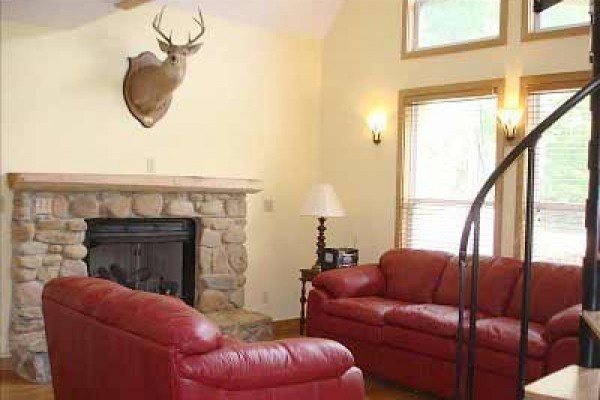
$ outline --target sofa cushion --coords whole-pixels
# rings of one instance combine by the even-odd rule
[[[370,325],[345,318],[324,314],[323,318],[320,318],[313,321],[312,325],[308,326],[313,330],[310,332],[323,332],[327,334],[323,337],[340,338],[347,338],[363,342],[374,344],[378,344],[382,343],[382,326]]]
[[[530,315],[530,320],[536,322],[544,324],[554,315],[568,308],[581,302],[581,267],[547,263],[532,263],[532,269]],[[522,276],[518,281],[506,312],[507,316],[519,319],[521,315],[522,283]]]
[[[433,299],[433,294],[439,283],[443,271],[450,258],[449,254],[443,252],[407,249],[398,249],[386,252],[380,259],[380,265],[386,281],[385,297],[413,303],[431,303]]]
[[[485,319],[478,321],[476,331],[478,347],[486,348],[515,355],[519,355],[520,329],[520,321],[512,318],[500,317],[501,318]],[[528,357],[543,358],[547,351],[548,345],[543,336],[544,330],[544,326],[534,322],[530,322],[528,336]]]
[[[556,314],[550,319],[546,325],[545,337],[548,341],[553,342],[561,338],[568,337],[577,337],[579,330],[580,320],[582,313],[582,305],[578,304],[562,311]]]
[[[447,337],[433,335],[428,332],[420,331],[399,326],[387,325],[383,327],[383,339],[384,345],[388,348],[395,348],[400,349],[449,361],[454,361],[456,357],[456,341],[455,337],[445,336]]]
[[[409,304],[396,300],[392,300],[379,297],[359,297],[357,298],[347,298],[330,300],[325,303],[323,308],[327,314],[349,319],[371,325],[384,326],[384,317],[386,313],[398,307]]]
[[[447,337],[455,337],[457,332],[458,316],[458,309],[453,306],[430,304],[420,304],[418,305],[410,305],[392,310],[387,313],[385,317],[386,324],[393,326],[398,326],[428,333],[432,335]],[[464,324],[468,327],[469,312],[466,311],[464,317],[465,319]],[[487,315],[479,313],[477,319],[485,318]]]
[[[479,280],[479,311],[495,316],[501,316],[507,305],[521,269],[521,261],[504,257],[492,258],[481,257],[480,261]],[[434,303],[439,304],[458,306],[459,302],[458,294],[459,278],[458,257],[453,257],[443,272],[440,284],[434,295]],[[466,288],[465,305],[470,306],[470,292],[471,284],[472,264],[470,261],[466,280]]]
[[[323,272],[317,275],[311,283],[315,287],[324,290],[328,293],[337,298],[368,296],[375,296],[383,294],[385,284],[383,275],[378,265],[364,265],[351,268],[336,269]]]

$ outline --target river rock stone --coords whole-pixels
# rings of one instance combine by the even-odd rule
[[[82,259],[86,257],[88,251],[86,247],[84,245],[80,244],[76,244],[74,245],[70,245],[64,246],[63,254],[65,258],[71,259],[78,260]]]
[[[95,195],[87,194],[77,196],[72,202],[70,208],[72,214],[77,217],[86,218],[91,218],[99,216],[99,203]]]
[[[28,306],[24,307],[16,307],[14,308],[14,312],[16,317],[28,319],[43,318],[42,310],[41,307],[31,306]]]
[[[65,196],[60,195],[53,198],[52,204],[52,212],[55,217],[60,218],[67,218],[69,215],[69,202]]]
[[[225,218],[204,217],[206,218],[202,218],[202,223],[203,227],[214,230],[225,230],[229,227],[230,221],[229,219]]]
[[[61,266],[60,271],[60,277],[75,276],[87,276],[87,266],[85,262],[78,260],[64,260]]]
[[[22,222],[20,223],[16,222],[12,224],[12,240],[16,242],[20,242],[29,241],[33,239],[35,234],[35,227],[33,223]]]
[[[63,257],[59,254],[50,254],[43,257],[43,266],[60,266],[63,260]]]
[[[244,288],[239,288],[239,289],[232,291],[229,296],[230,301],[237,307],[240,308],[244,307],[245,303],[245,293]]]
[[[19,319],[14,319],[11,325],[11,329],[16,333],[24,333],[35,332],[44,330],[44,324],[43,319],[39,318],[40,319],[23,319],[17,318]]]
[[[234,244],[228,246],[228,259],[230,267],[236,272],[240,274],[246,272],[248,265],[247,251],[245,247],[246,246]]]
[[[49,245],[48,250],[49,253],[58,254],[62,253],[63,249],[63,246],[59,245]]]
[[[32,255],[30,256],[16,256],[14,262],[15,266],[25,268],[31,269],[35,269],[42,265],[43,261],[43,257],[39,255]]]
[[[14,281],[19,282],[24,282],[31,281],[35,279],[36,279],[37,272],[36,269],[22,268],[13,268],[12,271],[12,276]]]
[[[41,304],[42,289],[43,287],[42,283],[38,281],[28,281],[30,282],[18,283],[14,284],[14,302],[16,306],[40,306]]]
[[[224,243],[245,243],[246,239],[246,234],[243,228],[237,226],[233,226],[223,233],[222,239]]]
[[[228,216],[237,217],[246,217],[246,204],[245,200],[239,199],[229,199],[225,201],[225,209]]]
[[[18,254],[25,255],[36,255],[43,254],[47,253],[48,249],[48,244],[35,241],[30,241],[26,242],[20,243],[17,249]]]
[[[36,239],[40,242],[52,244],[75,244],[82,243],[84,239],[84,235],[80,232],[76,232],[53,230],[49,230],[45,231],[36,231]]]
[[[206,275],[200,277],[200,281],[203,286],[209,289],[221,290],[224,291],[228,290],[232,290],[236,288],[236,282],[235,278],[231,275],[227,274],[214,274],[212,275]]]
[[[221,233],[217,231],[206,229],[204,229],[201,234],[201,238],[200,242],[201,246],[208,247],[216,247],[221,245]]]
[[[60,270],[60,266],[43,266],[37,269],[37,279],[45,283],[46,283],[52,279],[58,278]]]
[[[122,195],[116,194],[108,197],[104,202],[104,206],[106,210],[109,217],[116,218],[125,218],[131,215],[132,203],[131,198]]]
[[[199,251],[200,255],[200,270],[201,274],[210,274],[212,270],[212,249],[208,247],[200,247]]]
[[[224,206],[222,201],[218,200],[212,200],[210,201],[204,202],[200,204],[199,210],[201,214],[205,215],[224,216],[225,212]]]
[[[37,223],[37,228],[40,230],[61,230],[65,228],[67,223],[63,220],[59,219],[48,219],[46,220],[38,220]]]
[[[226,295],[220,291],[208,289],[203,291],[200,297],[199,310],[204,313],[208,313],[232,309],[233,307],[228,300]]]
[[[163,208],[163,199],[162,195],[158,194],[141,194],[143,195],[138,195],[134,198],[133,205],[134,212],[140,216],[145,217],[155,217],[159,216],[162,212]]]
[[[82,219],[75,219],[67,222],[67,228],[72,231],[77,232],[83,232],[87,230],[87,223]]]
[[[166,209],[166,213],[170,216],[190,216],[194,215],[194,207],[191,202],[186,200],[179,199],[175,200],[169,202]]]
[[[229,273],[228,257],[227,250],[223,247],[217,247],[213,249],[212,266],[212,270],[214,274],[225,274]]]

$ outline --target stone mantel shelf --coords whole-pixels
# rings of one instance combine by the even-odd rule
[[[139,192],[176,192],[180,191],[218,193],[243,193],[248,194],[257,193],[263,190],[263,181],[252,179],[220,178],[211,178],[191,176],[134,175],[113,175],[91,174],[59,173],[8,173],[8,180],[9,186],[12,190],[21,191],[27,190],[46,191],[112,191]]]

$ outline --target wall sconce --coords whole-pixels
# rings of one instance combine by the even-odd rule
[[[521,109],[515,108],[506,108],[498,111],[498,120],[501,125],[503,129],[506,140],[511,141],[516,137],[517,130],[523,113]]]
[[[374,113],[369,117],[368,124],[371,130],[373,138],[373,143],[377,145],[381,143],[382,139],[381,137],[384,131],[387,117],[385,113],[380,112]]]

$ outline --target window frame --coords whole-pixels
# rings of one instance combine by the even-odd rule
[[[419,49],[411,49],[415,39],[414,5],[416,0],[402,0],[402,20],[401,59],[406,59],[455,53],[492,47],[505,46],[507,43],[507,28],[508,22],[509,0],[500,0],[500,19],[499,23],[500,31],[497,37],[481,39],[438,46]]]
[[[520,102],[523,113],[523,117],[519,125],[517,137],[515,139],[516,142],[521,141],[526,135],[528,112],[528,95],[533,92],[569,89],[579,89],[586,85],[592,78],[592,71],[579,71],[563,73],[525,76],[520,78]],[[517,164],[516,206],[515,209],[515,231],[514,252],[515,257],[523,259],[524,253],[525,242],[524,233],[524,216],[526,200],[525,180],[526,176],[526,156],[522,155]]]
[[[591,34],[591,24],[578,26],[569,26],[535,31],[531,29],[534,23],[533,0],[521,0],[522,5],[521,16],[521,41],[523,42],[548,39],[561,38]]]
[[[406,117],[405,113],[406,107],[418,102],[426,101],[474,97],[490,95],[496,95],[498,108],[504,105],[505,79],[494,79],[463,83],[407,89],[399,91],[398,114],[398,141],[396,175],[396,208],[394,242],[395,248],[401,248],[403,240],[402,235],[404,221],[402,217],[403,206],[409,187],[408,177],[411,161],[406,156],[406,151],[410,141],[407,136],[409,133],[405,128]],[[495,187],[494,208],[494,223],[493,256],[500,255],[502,240],[502,225],[503,211],[502,207],[503,197],[503,181],[499,181]],[[505,139],[501,126],[497,122],[496,127],[496,167],[504,156]],[[457,252],[459,244],[457,241]]]

